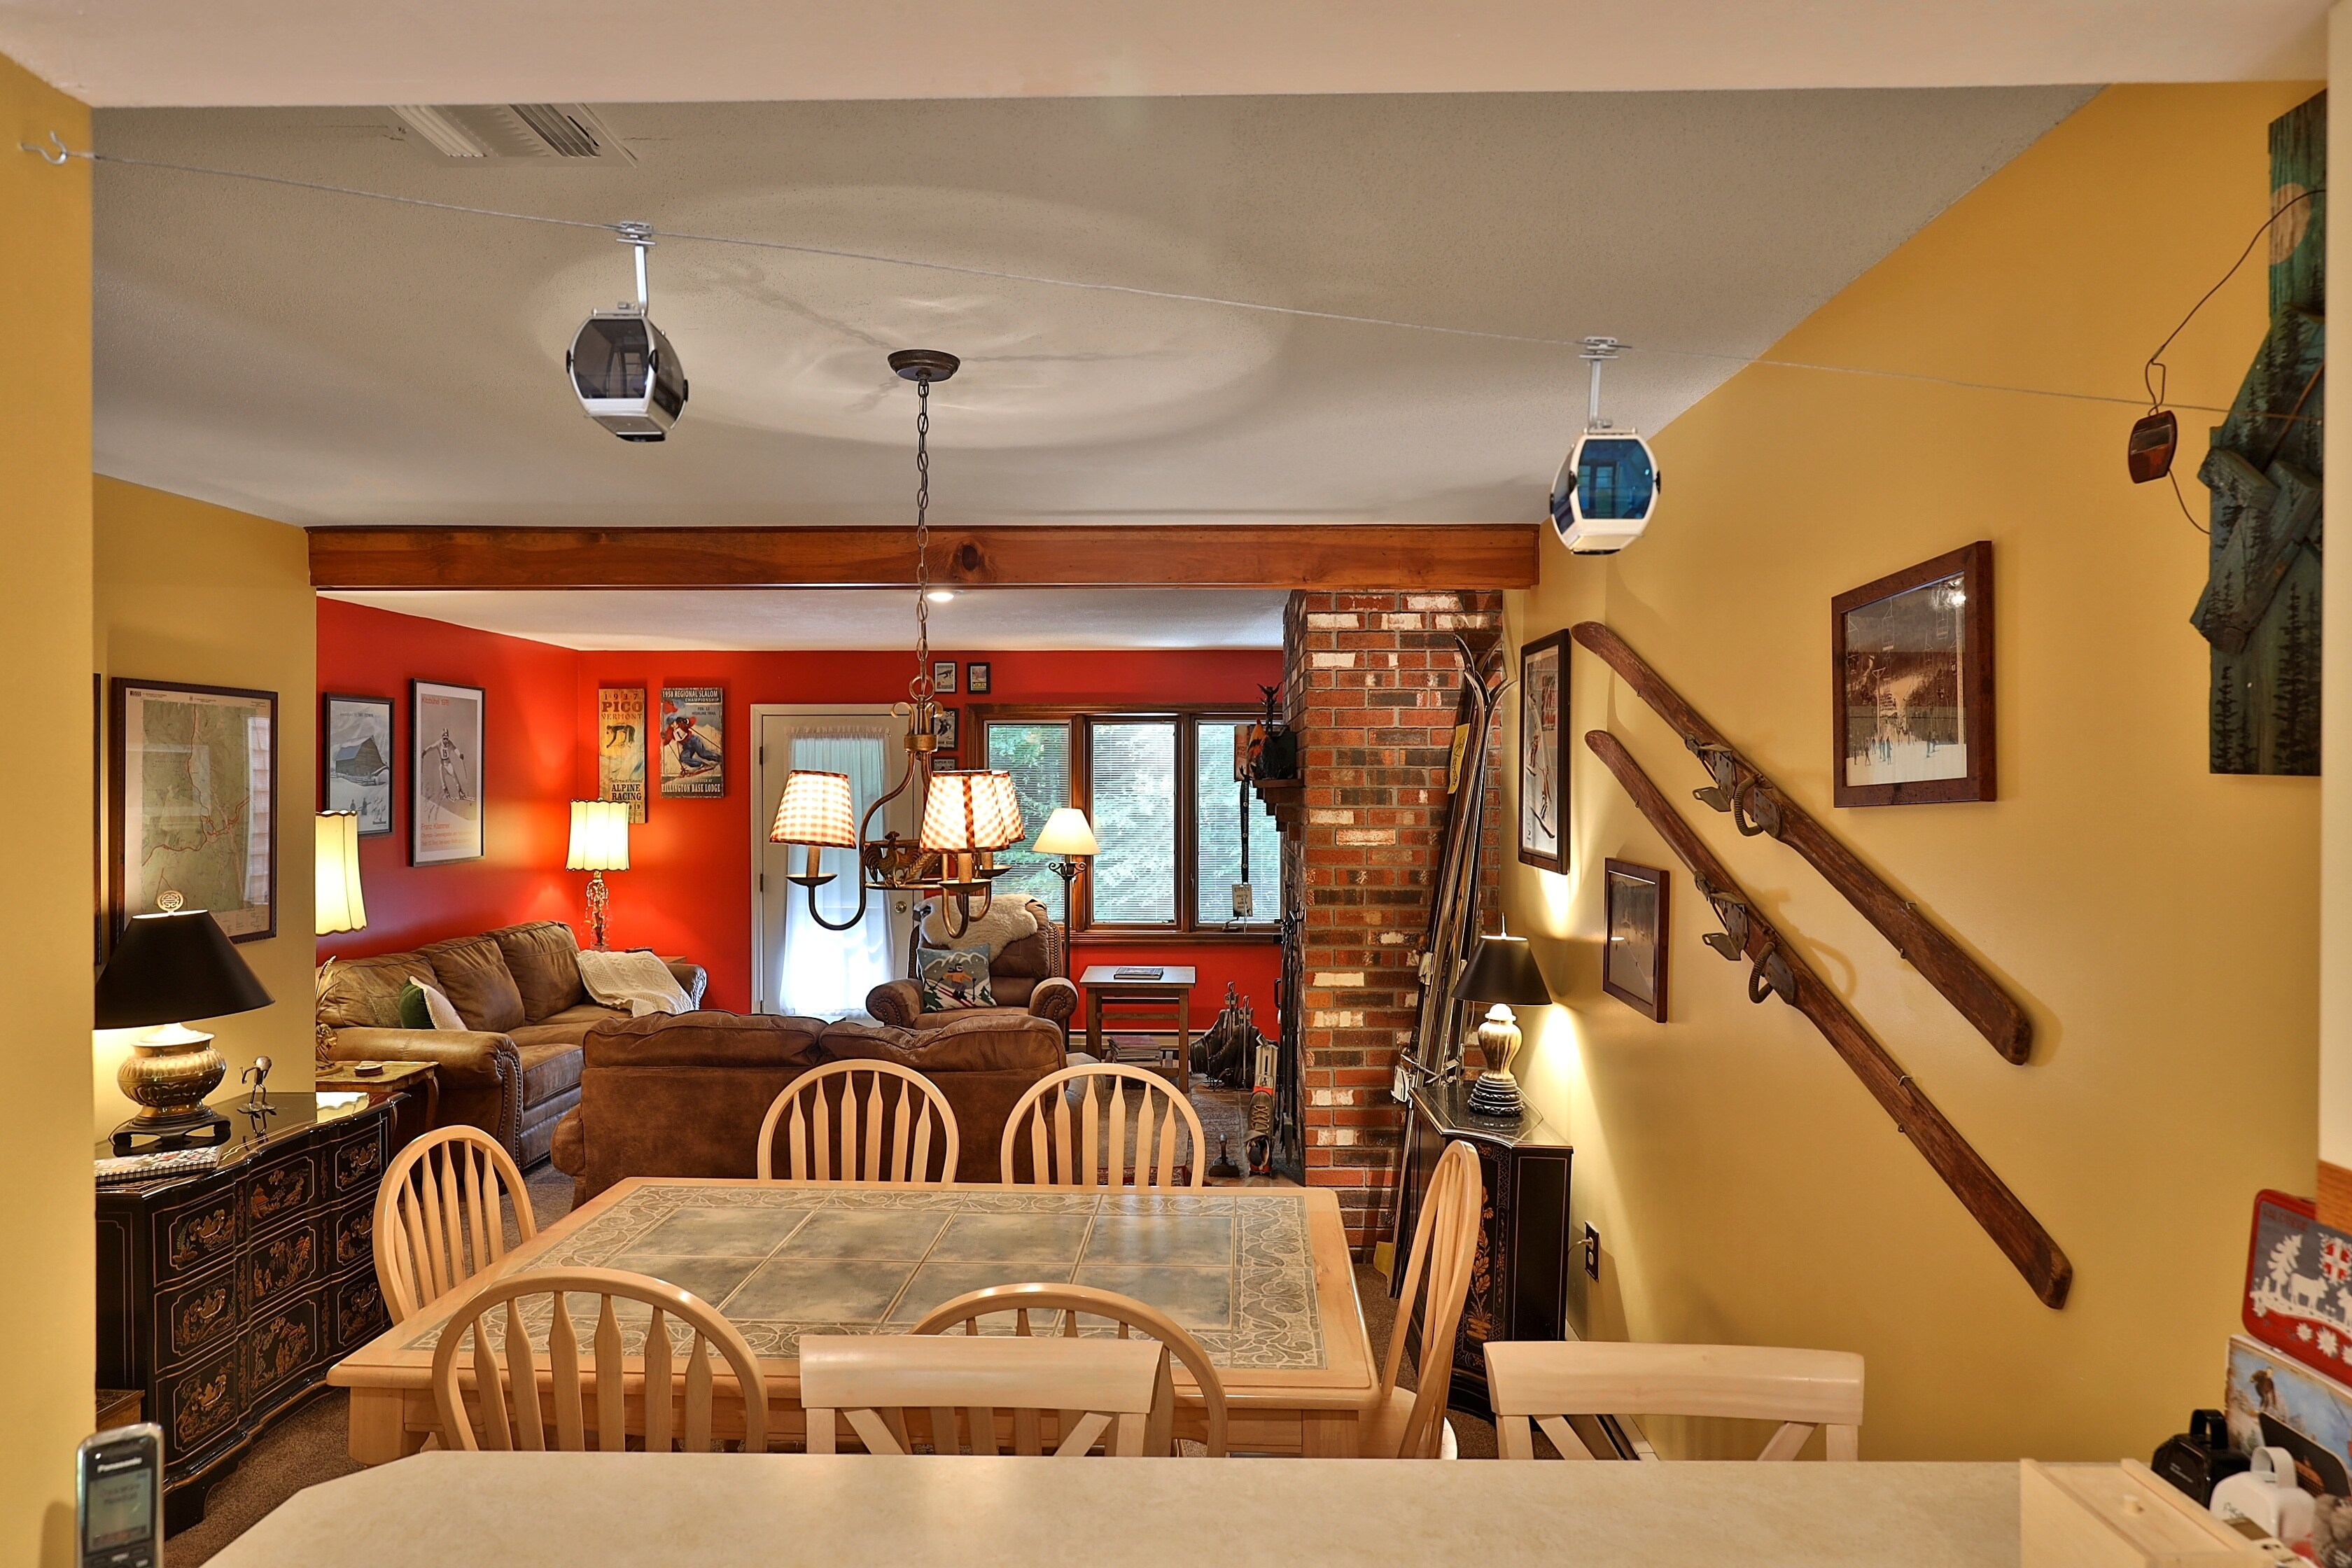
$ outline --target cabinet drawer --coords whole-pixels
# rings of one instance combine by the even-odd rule
[[[372,1271],[338,1283],[329,1290],[334,1331],[333,1342],[336,1353],[346,1353],[383,1332],[390,1324],[378,1281]]]
[[[320,1168],[317,1154],[305,1151],[254,1172],[241,1182],[239,1190],[247,1235],[256,1235],[297,1215],[316,1202],[320,1193]]]
[[[312,1294],[253,1314],[245,1339],[247,1402],[257,1405],[276,1387],[298,1377],[320,1360],[324,1349],[320,1332],[321,1295]]]
[[[340,1195],[362,1185],[372,1185],[384,1166],[383,1118],[370,1117],[365,1130],[335,1144],[329,1152],[332,1190]]]
[[[331,1272],[338,1274],[362,1266],[373,1272],[373,1235],[375,1210],[373,1201],[363,1200],[352,1203],[336,1213],[331,1220]]]
[[[238,1319],[238,1285],[236,1269],[232,1265],[202,1278],[159,1290],[156,1300],[156,1365],[173,1365],[234,1335]]]
[[[243,1232],[239,1221],[241,1208],[236,1192],[225,1187],[158,1215],[154,1231],[157,1251],[153,1275],[159,1280],[196,1271],[234,1252]]]
[[[235,1426],[242,1407],[239,1348],[232,1346],[159,1379],[157,1402],[173,1458],[184,1455]]]
[[[270,1304],[324,1278],[326,1271],[325,1220],[314,1219],[249,1245],[243,1260],[245,1306],[249,1320]]]

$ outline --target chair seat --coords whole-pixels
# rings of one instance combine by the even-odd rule
[[[1394,1458],[1416,1395],[1412,1389],[1399,1387],[1391,1389],[1386,1401],[1373,1406],[1359,1420],[1359,1456],[1368,1458]],[[1448,1418],[1442,1418],[1440,1459],[1459,1458],[1458,1438]]]

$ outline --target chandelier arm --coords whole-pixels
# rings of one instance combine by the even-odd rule
[[[866,917],[867,901],[867,888],[861,876],[858,882],[858,901],[856,914],[845,922],[836,923],[826,920],[816,907],[816,889],[813,885],[806,888],[809,916],[824,928],[835,932],[846,931],[860,924]]]

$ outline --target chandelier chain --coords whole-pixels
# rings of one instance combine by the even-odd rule
[[[919,414],[917,423],[918,516],[915,536],[918,559],[917,611],[918,628],[917,671],[908,689],[918,708],[918,722],[922,721],[921,707],[934,697],[929,655],[928,626],[929,602],[929,534],[928,519],[929,464],[928,451],[929,375],[918,376]]]

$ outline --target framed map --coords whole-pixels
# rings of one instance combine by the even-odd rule
[[[641,826],[646,819],[647,799],[646,689],[637,687],[598,689],[598,799],[627,804],[629,823]]]
[[[410,862],[414,867],[480,859],[484,854],[484,768],[485,697],[483,689],[414,679],[410,682],[412,715],[410,736],[412,795]]]
[[[276,693],[118,678],[112,681],[108,768],[110,803],[110,931],[118,934],[129,918],[167,907],[208,910],[233,942],[248,942],[276,935],[275,778],[277,768]]]
[[[663,798],[717,798],[724,795],[723,687],[665,687],[661,689],[660,744],[660,792]]]
[[[355,813],[360,837],[388,836],[393,830],[394,702],[388,698],[329,694],[322,698],[320,775],[325,811]]]

